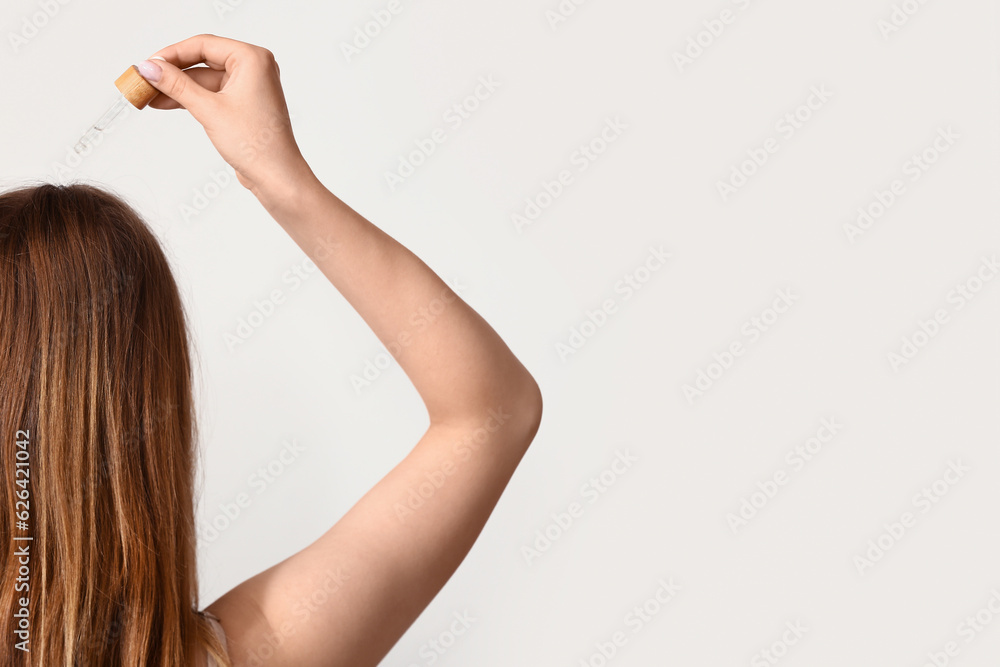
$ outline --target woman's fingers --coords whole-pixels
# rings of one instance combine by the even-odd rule
[[[203,115],[209,112],[214,102],[214,94],[201,86],[187,73],[177,68],[171,63],[164,60],[147,60],[138,65],[139,72],[153,87],[185,108],[201,122]]]
[[[228,76],[226,72],[217,70],[207,67],[194,67],[184,71],[195,83],[210,92],[218,92],[223,87],[224,83]],[[158,109],[171,109],[186,108],[177,101],[166,95],[157,95],[149,105],[150,107]]]
[[[204,63],[214,70],[225,70],[227,61],[233,55],[254,47],[242,42],[209,34],[200,34],[166,47],[155,53],[151,57],[160,56],[181,69]]]

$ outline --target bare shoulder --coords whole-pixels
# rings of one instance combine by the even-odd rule
[[[267,660],[269,642],[274,635],[267,619],[261,611],[253,596],[249,595],[244,585],[240,584],[207,607],[207,611],[217,616],[225,635],[228,653],[234,667],[265,664],[271,667],[282,667],[283,663]],[[207,667],[207,657],[202,654],[196,667]]]

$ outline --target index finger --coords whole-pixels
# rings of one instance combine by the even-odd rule
[[[164,48],[151,55],[150,58],[158,56],[162,58],[181,69],[185,69],[194,65],[202,63],[213,69],[225,71],[228,60],[234,55],[256,47],[247,43],[210,34],[199,34]]]

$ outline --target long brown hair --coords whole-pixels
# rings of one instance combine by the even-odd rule
[[[178,288],[158,240],[133,208],[119,197],[95,186],[40,184],[0,194],[0,471],[0,662],[5,667],[176,666],[190,664],[197,650],[206,650],[227,667],[231,664],[198,607],[193,488],[197,437],[187,325]]]

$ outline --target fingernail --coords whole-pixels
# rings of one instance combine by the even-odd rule
[[[160,66],[150,60],[146,60],[139,63],[137,66],[139,72],[148,82],[155,83],[159,81],[162,75],[162,70]]]

